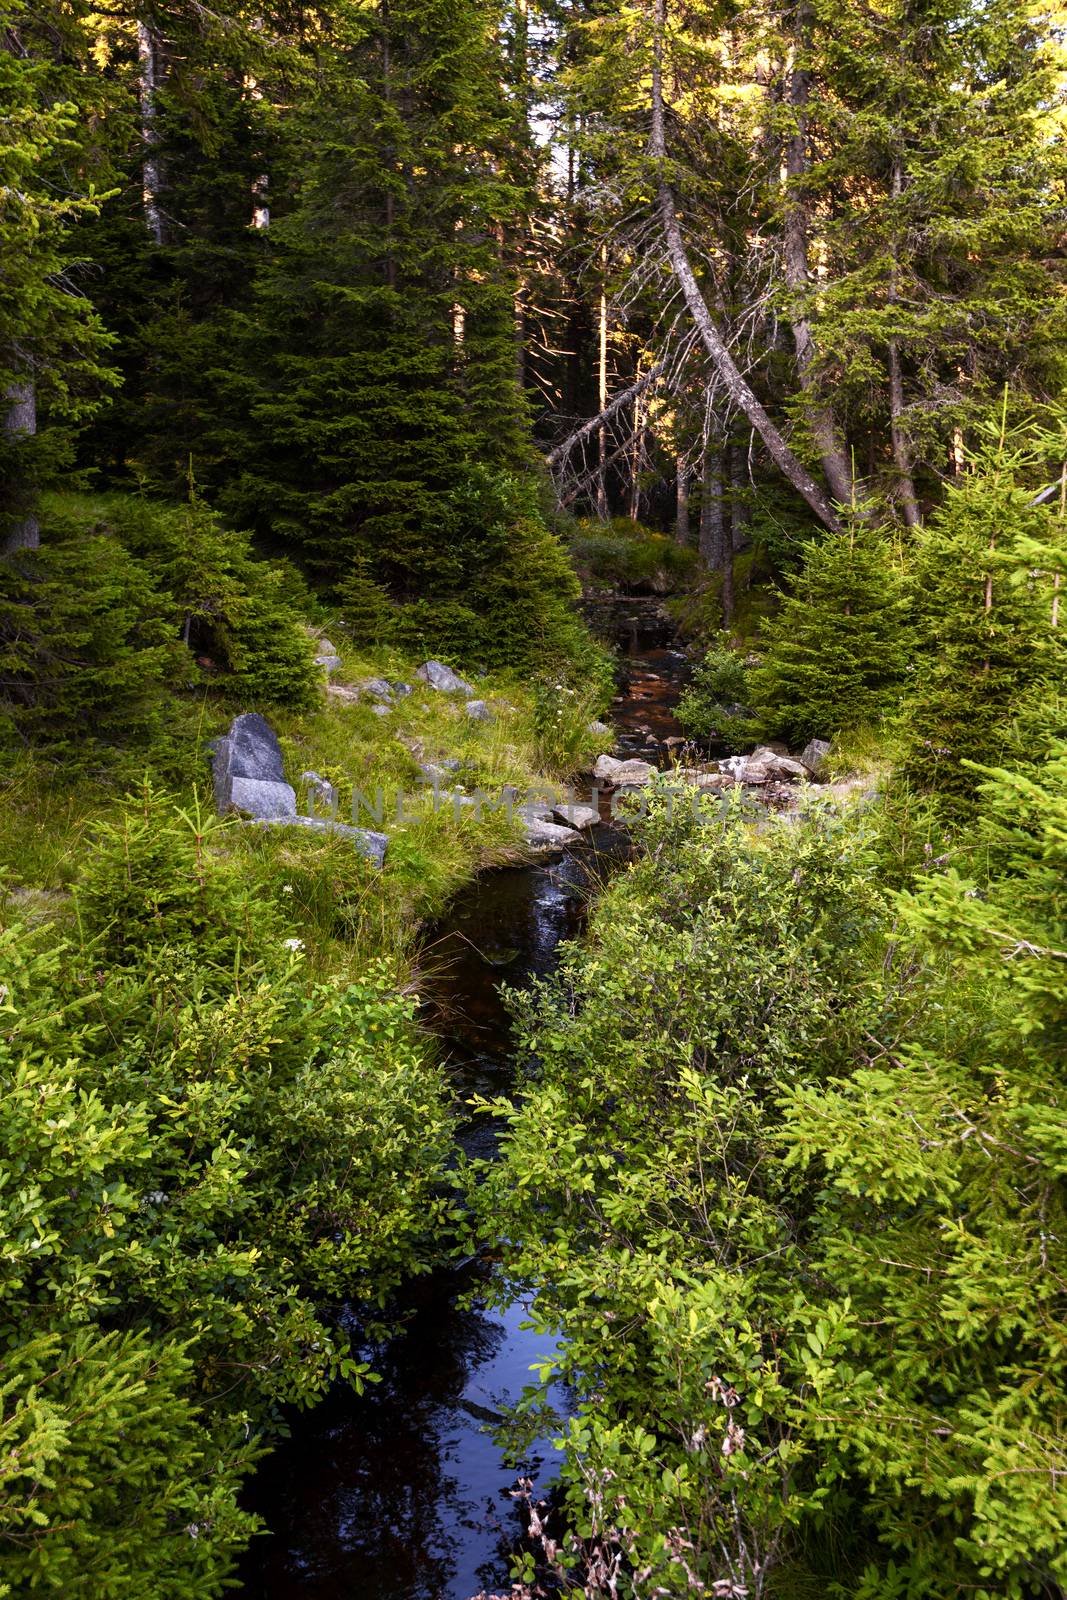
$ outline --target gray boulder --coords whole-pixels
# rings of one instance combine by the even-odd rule
[[[376,700],[390,702],[393,697],[393,689],[389,682],[382,678],[373,678],[362,682],[358,685],[362,693]]]
[[[585,830],[599,824],[600,820],[599,810],[591,806],[572,802],[554,806],[552,816],[560,823],[578,830]]]
[[[263,717],[256,713],[245,713],[234,719],[226,736],[216,741],[212,761],[215,805],[220,815],[235,811],[257,820],[280,821],[296,817],[296,793],[285,780],[281,749],[274,731]]]
[[[809,779],[810,772],[806,764],[789,756],[788,751],[770,746],[762,746],[755,751],[750,759],[767,767],[769,778],[788,781]]]
[[[537,818],[531,817],[524,823],[527,840],[531,845],[543,850],[561,849],[577,841],[581,837],[575,829]]]
[[[726,758],[718,764],[720,772],[732,778],[740,784],[760,786],[770,780],[771,774],[768,764],[761,760],[757,761],[753,757],[738,755]]]
[[[316,641],[316,664],[329,674],[340,669],[342,663],[334,644],[326,638],[321,638]]]
[[[371,708],[372,713],[379,717],[389,716],[393,708],[390,704],[376,703]]]
[[[815,777],[819,777],[831,749],[831,741],[819,739],[812,739],[805,747],[799,759],[810,773]]]
[[[295,826],[319,834],[342,837],[351,841],[357,850],[379,869],[383,866],[389,839],[387,834],[371,830],[361,829],[326,818],[299,816],[275,820],[260,819],[259,826]]]
[[[642,786],[651,781],[656,769],[649,763],[638,759],[620,760],[607,755],[600,755],[597,760],[593,769],[593,775],[600,781],[614,787],[631,786]]]
[[[257,713],[244,713],[233,720],[227,735],[213,742],[212,757],[215,804],[221,815],[235,811],[259,826],[294,826],[318,833],[336,835],[349,839],[375,866],[382,867],[389,835],[352,827],[325,817],[298,816],[294,789],[284,779],[283,757],[277,737],[267,720]],[[303,775],[303,781],[337,798],[332,786],[311,770]]]
[[[588,725],[588,729],[589,733],[595,736],[607,736],[611,734],[611,730],[607,724],[600,720],[594,719]]]
[[[465,708],[467,717],[472,720],[482,722],[491,722],[493,713],[485,700],[469,699]]]
[[[437,660],[428,660],[416,670],[415,676],[436,691],[448,694],[458,693],[470,696],[474,695],[474,689],[449,667]]]
[[[332,812],[336,810],[338,799],[337,789],[328,781],[321,777],[318,773],[309,770],[301,774],[301,784],[312,793],[317,804]]]

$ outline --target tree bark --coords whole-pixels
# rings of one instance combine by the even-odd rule
[[[783,263],[785,282],[794,296],[795,308],[791,321],[799,379],[806,395],[805,416],[832,494],[839,503],[850,505],[855,497],[850,460],[840,440],[832,407],[818,392],[819,379],[815,369],[817,352],[809,318],[803,308],[810,281],[808,258],[809,215],[802,187],[808,168],[808,129],[807,108],[810,96],[811,75],[800,59],[809,46],[813,12],[808,0],[797,0],[793,66],[790,75],[789,100],[795,114],[795,127],[786,145],[784,162],[786,181],[783,227]]]
[[[904,407],[903,381],[898,341],[893,337],[888,344],[888,364],[891,444],[897,478],[900,503],[906,525],[913,529],[921,526],[922,520],[918,504],[906,440],[901,424]],[[890,270],[889,297],[891,305],[896,306],[899,301],[897,245],[894,240]],[[894,161],[891,193],[895,202],[903,192],[903,166],[898,156]]]
[[[599,304],[598,369],[598,409],[602,418],[607,408],[607,365],[608,321],[606,283],[601,288]],[[601,423],[598,434],[599,475],[597,485],[596,509],[599,520],[607,522],[608,517],[607,470],[607,428]],[[606,271],[606,249],[602,247],[601,256],[602,270]]]
[[[158,151],[157,98],[160,77],[159,44],[156,33],[147,23],[139,20],[137,24],[140,111],[143,148],[142,167],[142,181],[144,214],[149,233],[156,245],[163,245],[165,237],[163,217],[160,205],[161,181]]]
[[[696,327],[727,394],[762,439],[772,460],[817,516],[831,531],[840,531],[841,524],[824,491],[790,449],[734,362],[717,328],[693,272],[679,226],[674,195],[664,175],[667,157],[662,79],[663,40],[665,25],[665,0],[654,0],[654,51],[652,81],[652,123],[650,153],[659,168],[658,208],[667,246],[669,260]]]
[[[576,447],[596,432],[655,382],[666,368],[666,362],[658,362],[634,384],[615,395],[609,404],[595,416],[584,423],[571,435],[546,454],[545,461],[550,468],[558,464]]]
[[[735,553],[743,549],[748,541],[746,531],[749,518],[749,509],[746,496],[745,452],[739,444],[733,443],[729,450],[730,470],[730,511],[731,547]]]
[[[719,573],[721,579],[720,598],[723,626],[727,630],[733,621],[734,603],[733,551],[724,513],[723,474],[723,459],[721,449],[706,447],[702,467],[702,491],[699,542],[700,552],[705,565],[709,570]]]
[[[903,385],[898,344],[894,338],[888,342],[888,357],[891,443],[897,477],[900,504],[907,527],[914,529],[922,524],[907,447],[900,421],[904,408]]]
[[[679,456],[676,468],[676,513],[675,534],[676,542],[680,545],[687,546],[690,541],[690,470],[687,463]]]
[[[36,400],[35,387],[30,380],[13,386],[8,391],[4,430],[9,439],[16,443],[26,443],[36,436]],[[0,555],[8,556],[22,550],[39,548],[40,539],[39,521],[32,509],[10,525],[0,548]]]
[[[637,395],[634,400],[634,414],[630,466],[630,519],[635,523],[639,521],[641,496],[640,473],[643,423],[642,419],[641,396]]]

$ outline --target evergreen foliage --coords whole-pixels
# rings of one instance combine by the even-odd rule
[[[1059,536],[1047,508],[1030,504],[1033,494],[1019,483],[1021,469],[1032,462],[1027,453],[994,433],[994,439],[950,491],[919,541],[915,557],[916,667],[914,688],[904,710],[905,742],[899,774],[918,789],[934,792],[948,809],[970,809],[978,779],[967,763],[1017,762],[1024,754],[1014,724],[1022,705],[1050,695],[1063,678],[1064,660],[1059,631],[1052,626],[1053,592],[1050,575],[1030,565],[1035,555],[1054,569]]]
[[[802,747],[811,737],[829,738],[837,732],[877,721],[894,708],[903,684],[908,655],[908,601],[904,580],[883,537],[861,524],[840,538],[828,538],[806,547],[804,563],[777,615],[764,627],[765,651],[761,664],[749,676],[750,693],[763,732]]]
[[[153,740],[162,759],[167,737],[165,719],[175,713],[174,692],[206,688],[243,703],[308,708],[316,699],[319,684],[311,640],[296,618],[287,574],[252,557],[247,538],[231,533],[200,503],[178,508],[120,495],[95,500],[69,496],[47,498],[42,508],[42,548],[0,566],[0,697],[9,741],[28,742],[69,764],[108,763],[108,749],[143,753]]]

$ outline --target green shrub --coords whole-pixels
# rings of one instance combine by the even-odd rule
[[[147,789],[93,835],[76,888],[77,937],[66,943],[59,929],[8,924],[0,932],[4,1025],[0,1033],[0,1138],[14,1182],[0,1192],[0,1344],[8,1437],[24,1441],[18,1472],[5,1474],[0,1523],[10,1547],[3,1575],[21,1591],[56,1583],[79,1600],[136,1595],[214,1596],[253,1524],[236,1502],[239,1483],[282,1403],[309,1404],[338,1376],[364,1382],[368,1367],[323,1308],[343,1297],[357,1315],[361,1341],[383,1331],[397,1285],[433,1257],[450,1208],[439,1190],[450,1130],[443,1079],[424,1057],[410,1000],[397,995],[383,966],[369,963],[358,979],[309,984],[300,942],[244,854],[226,849],[235,826],[176,812]]]
[[[1022,1599],[1060,1590],[1067,1579],[1067,1506],[1056,1488],[1064,1470],[1063,1284],[1067,1276],[1062,1058],[1066,1018],[1067,743],[1036,776],[997,772],[982,796],[988,819],[955,871],[926,873],[912,895],[893,899],[880,890],[862,824],[817,807],[807,821],[750,832],[731,811],[696,822],[653,801],[643,861],[611,886],[593,917],[591,942],[566,956],[560,979],[516,1001],[528,1074],[516,1101],[492,1104],[506,1124],[500,1164],[480,1169],[472,1194],[485,1240],[504,1241],[504,1293],[530,1292],[534,1317],[556,1343],[540,1379],[561,1373],[578,1402],[569,1418],[552,1417],[547,1394],[534,1388],[516,1420],[518,1441],[554,1429],[563,1435],[563,1487],[574,1546],[558,1538],[553,1559],[566,1589],[622,1561],[664,1592],[907,1595],[946,1600],[965,1592]]]
[[[577,522],[569,536],[572,560],[585,586],[604,585],[619,589],[648,588],[664,593],[681,586],[695,573],[699,559],[696,551],[628,519],[616,518],[606,523],[584,519]]]
[[[172,605],[152,572],[110,530],[94,527],[52,545],[47,539],[42,549],[0,564],[0,693],[11,736],[49,749],[78,764],[99,760],[102,747],[144,745],[160,728],[164,686],[177,680],[182,657]]]
[[[153,759],[163,767],[175,717],[174,694],[206,686],[246,705],[310,707],[320,694],[313,645],[293,607],[294,579],[291,571],[254,559],[246,537],[227,531],[202,505],[166,506],[133,496],[99,498],[47,496],[42,507],[42,547],[0,564],[0,711],[8,742],[18,739],[77,765],[99,765],[114,750],[143,751],[152,746]],[[196,667],[194,656],[208,660],[207,678]]]
[[[1045,703],[1064,678],[1062,631],[1051,629],[1052,584],[1037,566],[1043,544],[1054,545],[1056,530],[1048,507],[1031,507],[1032,492],[1017,483],[1019,461],[997,445],[978,456],[950,490],[919,538],[915,567],[917,642],[913,683],[902,716],[903,746],[897,774],[920,793],[935,794],[946,812],[965,817],[973,809],[978,777],[968,763],[983,765],[1013,763],[1026,754],[1015,719],[1021,710]]]
[[[211,681],[230,698],[261,707],[274,705],[305,709],[316,703],[320,687],[313,646],[301,621],[305,592],[288,564],[272,565],[253,556],[248,535],[230,531],[201,501],[178,507],[131,496],[114,496],[104,503],[104,517],[126,547],[150,568],[157,583],[170,599],[177,627],[195,655],[208,658],[221,675]]]
[[[689,737],[701,739],[721,738],[727,736],[744,739],[752,719],[746,707],[749,691],[750,662],[731,644],[729,635],[722,634],[695,669],[679,701],[676,714],[683,729]]]

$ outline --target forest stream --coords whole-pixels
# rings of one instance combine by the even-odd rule
[[[259,1469],[249,1499],[271,1531],[256,1541],[243,1566],[244,1594],[251,1600],[467,1600],[483,1592],[509,1592],[509,1556],[522,1538],[522,1520],[510,1492],[518,1474],[493,1441],[492,1426],[531,1380],[530,1367],[552,1353],[551,1339],[524,1328],[528,1308],[519,1301],[503,1312],[464,1309],[462,1303],[492,1266],[481,1260],[437,1272],[409,1288],[407,1326],[373,1362],[382,1379],[359,1396],[341,1384],[313,1411],[290,1415],[291,1432]],[[607,798],[601,797],[603,823],[557,860],[490,872],[464,890],[427,941],[423,957],[426,1019],[441,1042],[459,1099],[510,1092],[514,1082],[513,1045],[501,987],[525,985],[556,970],[561,945],[580,934],[595,889],[631,852],[627,831],[610,823]],[[616,601],[611,627],[625,656],[626,684],[612,708],[620,753],[660,763],[679,729],[673,714],[688,666],[656,601]],[[471,1155],[492,1156],[496,1132],[485,1118],[463,1123],[458,1140]],[[551,1476],[551,1444],[547,1440],[522,1466],[541,1488]]]

